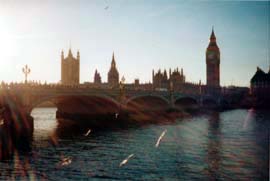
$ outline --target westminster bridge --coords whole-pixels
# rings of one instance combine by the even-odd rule
[[[98,115],[115,114],[120,115],[123,110],[126,112],[141,112],[165,110],[172,108],[177,109],[209,107],[216,107],[221,104],[223,97],[220,95],[194,94],[187,94],[175,91],[140,90],[132,89],[126,89],[123,85],[118,88],[114,89],[106,87],[90,87],[83,84],[75,86],[53,85],[41,85],[19,84],[14,85],[9,85],[1,86],[0,91],[0,119],[4,119],[4,123],[16,129],[16,132],[23,132],[27,130],[33,131],[33,119],[31,116],[31,111],[42,103],[50,101],[57,107],[57,112],[60,115]]]
[[[27,113],[31,113],[32,109],[40,105],[41,103],[51,101],[58,108],[64,105],[72,107],[80,105],[71,105],[76,102],[83,104],[87,102],[91,103],[91,108],[101,105],[105,108],[113,107],[117,108],[127,108],[131,107],[135,104],[142,108],[145,106],[152,106],[148,107],[154,110],[157,109],[171,107],[179,108],[187,106],[199,106],[197,107],[213,105],[218,106],[223,100],[222,94],[216,95],[210,94],[182,93],[178,91],[162,90],[152,90],[132,89],[118,88],[114,89],[110,88],[93,87],[89,87],[82,84],[77,86],[53,85],[35,85],[20,84],[16,85],[0,86],[0,108],[7,106],[11,108],[16,105],[21,107]],[[154,102],[154,108],[151,104],[151,101]]]

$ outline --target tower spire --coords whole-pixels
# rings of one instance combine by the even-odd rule
[[[72,57],[72,52],[70,48],[69,50],[68,57]]]
[[[112,58],[111,67],[115,67],[116,65],[115,61],[114,52],[113,53]]]
[[[114,52],[113,52],[111,64],[111,67],[108,73],[108,82],[110,86],[114,87],[118,86],[119,82],[119,75],[118,70],[117,70],[115,61]]]
[[[64,51],[62,49],[61,54],[61,58],[63,61],[64,57]]]
[[[77,54],[77,60],[80,60],[80,53],[78,49]]]
[[[216,37],[214,31],[214,26],[212,26],[212,30],[210,38],[210,41],[215,41],[216,39]]]

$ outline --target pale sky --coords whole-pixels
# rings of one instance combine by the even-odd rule
[[[12,0],[0,0],[0,81],[24,81],[22,67],[27,63],[32,70],[29,79],[51,82],[58,82],[60,78],[61,49],[67,54],[70,44],[74,55],[78,49],[81,55],[80,77],[81,83],[88,81],[92,82],[95,68],[101,73],[102,81],[107,81],[107,73],[109,69],[112,55],[114,50],[117,65],[120,75],[125,77],[127,82],[133,82],[135,78],[139,78],[141,82],[148,82],[152,80],[152,69],[183,67],[188,82],[197,82],[201,79],[205,84],[206,75],[205,52],[213,25],[221,54],[221,84],[226,86],[232,84],[248,87],[250,79],[255,72],[257,66],[268,72],[270,41],[269,35],[270,19],[270,2],[223,2],[205,1],[207,2],[164,0],[77,0],[34,0],[30,1]]]

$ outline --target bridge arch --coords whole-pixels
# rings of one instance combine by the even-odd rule
[[[157,110],[166,108],[170,105],[170,101],[164,97],[163,96],[148,94],[144,95],[140,95],[134,96],[130,98],[125,101],[125,105],[127,109],[145,110]]]
[[[177,98],[174,102],[174,104],[176,107],[185,108],[194,108],[198,106],[199,104],[196,98],[188,96],[184,96],[186,97],[181,97]]]
[[[208,107],[214,107],[218,106],[218,101],[212,97],[205,97],[207,98],[203,98],[202,101],[202,105]]]
[[[130,102],[136,99],[144,98],[148,97],[151,98],[155,98],[159,99],[163,101],[167,104],[170,104],[169,100],[162,96],[149,94],[145,94],[147,95],[139,95],[131,97],[125,101],[126,106],[129,102]]]
[[[77,103],[79,100],[81,104],[87,106],[87,101],[93,101],[93,106],[101,106],[102,100],[104,104],[103,106],[106,107],[105,103],[108,103],[109,108],[111,106],[112,106],[116,109],[117,108],[118,109],[120,105],[120,103],[112,97],[105,95],[95,94],[91,95],[87,94],[82,94],[78,95],[74,94],[69,94],[65,95],[52,95],[41,97],[43,96],[37,97],[38,98],[33,97],[31,102],[32,102],[29,107],[29,112],[31,113],[32,110],[43,102],[50,101],[54,103],[58,109],[61,102],[65,102],[65,100],[71,100],[71,99],[76,101],[77,99]]]

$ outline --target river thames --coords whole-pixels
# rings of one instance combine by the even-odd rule
[[[37,108],[31,113],[35,120],[33,138],[30,151],[15,151],[13,158],[0,162],[0,180],[20,179],[69,180],[101,179],[114,180],[233,180],[269,180],[269,135],[270,115],[269,111],[243,110],[234,110],[217,113],[211,113],[184,118],[169,123],[155,124],[149,124],[144,126],[121,129],[103,130],[93,130],[88,127],[78,128],[73,125],[61,125],[55,118],[56,108]],[[164,135],[157,148],[156,143],[163,131]],[[129,156],[124,165],[119,164]]]

